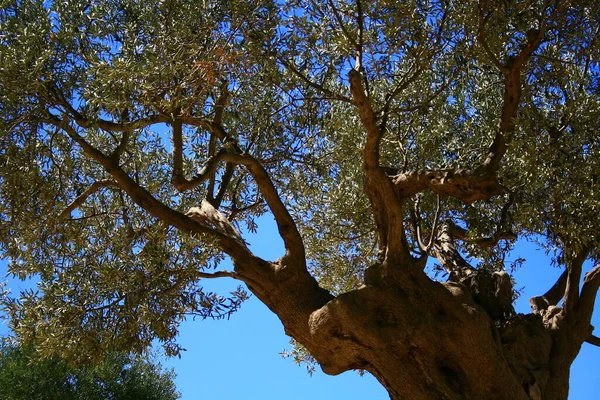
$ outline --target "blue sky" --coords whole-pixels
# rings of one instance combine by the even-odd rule
[[[382,400],[388,399],[387,393],[371,375],[361,376],[354,372],[348,372],[334,377],[325,375],[318,368],[312,377],[307,374],[305,368],[297,366],[291,359],[282,359],[280,352],[289,347],[288,340],[277,317],[255,298],[250,298],[230,320],[188,320],[180,326],[180,342],[186,350],[180,358],[162,359],[165,366],[174,368],[177,373],[176,383],[183,400],[255,400],[336,399],[343,398],[349,400],[359,399]],[[549,266],[549,258],[532,244],[521,241],[516,248],[512,258],[522,257],[527,260],[523,268],[515,273],[518,288],[524,287],[523,295],[516,304],[518,312],[529,313],[528,299],[532,296],[542,294],[554,283],[561,271]],[[571,383],[570,400],[598,400],[599,394],[596,383],[600,377],[596,362],[600,355],[600,348],[585,344],[571,371]],[[281,255],[281,245],[271,218],[263,217],[260,222],[259,234],[248,236],[253,251],[262,258],[275,259]],[[205,286],[225,292],[234,290],[238,283],[229,279],[207,281]],[[600,302],[597,300],[593,324],[600,327]],[[14,291],[18,290],[21,282],[11,282]],[[0,276],[6,273],[5,264],[0,264]],[[8,333],[7,326],[0,326],[0,334]],[[222,268],[230,270],[230,264],[225,260]],[[586,270],[592,266],[587,263]]]

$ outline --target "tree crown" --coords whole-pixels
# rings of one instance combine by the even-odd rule
[[[580,264],[588,258],[598,261],[600,138],[598,4],[594,1],[413,1],[328,2],[160,1],[3,1],[0,13],[0,250],[14,276],[38,275],[39,290],[23,293],[20,299],[5,297],[4,306],[12,318],[12,328],[25,340],[36,340],[42,352],[95,360],[110,347],[140,351],[158,337],[172,355],[177,353],[177,325],[187,314],[218,318],[236,310],[248,294],[241,288],[225,297],[202,289],[202,278],[233,276],[261,294],[261,280],[271,273],[243,241],[243,232],[257,230],[256,217],[272,213],[287,251],[273,264],[307,269],[332,296],[358,288],[370,266],[396,263],[423,267],[430,256],[438,260],[443,279],[461,279],[473,270],[500,271],[516,237],[537,239],[563,265]],[[213,271],[226,255],[232,259],[236,271]],[[450,248],[479,264],[472,266],[444,252]],[[382,282],[367,272],[368,285]]]

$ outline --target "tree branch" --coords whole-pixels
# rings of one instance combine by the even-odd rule
[[[90,119],[84,117],[78,113],[78,116],[72,116],[76,124],[83,128],[87,129],[97,127],[107,131],[116,132],[126,132],[144,128],[155,124],[168,122],[169,118],[168,116],[160,114],[156,114],[125,123],[118,123],[106,120],[100,118]]]
[[[421,218],[419,209],[418,205],[419,201],[418,197],[415,203],[413,219],[414,223],[414,228],[417,240],[417,244],[423,255],[427,255],[434,241],[435,235],[438,227],[437,227],[441,211],[441,204],[440,197],[438,194],[437,199],[437,203],[436,210],[432,226],[427,244],[424,243],[422,239],[420,223]]]
[[[557,305],[558,303],[563,297],[566,289],[567,283],[568,270],[565,269],[553,286],[543,295],[530,298],[529,302],[533,313],[536,314],[540,314],[547,310],[549,306],[553,305]]]
[[[594,268],[585,274],[584,280],[579,300],[579,304],[577,306],[577,312],[580,320],[586,321],[584,320],[590,321],[592,316],[596,297],[600,283],[600,264],[597,264]]]
[[[131,128],[123,131],[121,139],[118,144],[111,156],[113,158],[119,162],[121,156],[126,149],[132,132]],[[125,120],[127,119],[129,114],[127,109],[125,109],[122,114],[122,119]]]
[[[212,273],[206,273],[198,271],[193,274],[201,278],[208,279],[227,277],[228,277],[236,279],[239,279],[239,275],[235,272],[231,271],[219,271]]]
[[[209,180],[207,188],[207,199],[209,202],[216,203],[214,197],[214,193],[216,178],[216,174],[212,174],[209,176]],[[216,152],[217,137],[216,137],[215,133],[211,132],[208,144],[208,157],[210,158],[214,156]]]
[[[286,250],[286,256],[294,259],[305,269],[305,254],[304,243],[295,223],[281,199],[269,175],[260,162],[250,155],[246,154],[239,154],[225,153],[224,160],[237,164],[245,165],[253,177],[258,187],[275,218],[278,228],[279,233],[283,240]]]
[[[231,211],[229,217],[228,217],[230,221],[233,221],[236,217],[237,215],[241,213],[252,209],[259,206],[259,205],[263,204],[264,200],[263,198],[259,198],[257,201],[247,206],[240,208],[238,208],[236,204],[232,202]]]
[[[213,122],[217,124],[222,125],[224,111],[230,95],[229,91],[227,87],[227,81],[223,82],[222,90],[220,94],[215,103],[215,114]]]
[[[442,225],[437,239],[432,248],[434,256],[438,259],[443,267],[450,276],[450,280],[458,283],[473,273],[476,269],[469,264],[460,254],[455,244],[452,232],[454,223],[448,220]]]
[[[384,257],[399,263],[403,261],[411,260],[406,240],[403,223],[402,202],[396,196],[393,184],[379,163],[380,157],[380,143],[384,133],[382,128],[378,126],[376,117],[369,100],[363,88],[361,73],[354,69],[349,74],[350,88],[355,105],[358,109],[362,124],[366,131],[367,138],[363,151],[363,168],[366,176],[365,191],[370,200],[383,251],[379,258]]]
[[[414,66],[414,70],[411,76],[410,72],[403,76],[401,80],[392,91],[385,96],[386,100],[381,110],[384,119],[387,119],[390,111],[391,103],[396,97],[418,78],[432,60],[433,56],[435,53],[434,49],[440,45],[448,14],[448,8],[446,8],[443,13],[437,30],[435,33],[434,43],[430,47],[431,50],[429,55],[422,59],[420,57],[430,49],[423,49],[416,57]],[[446,83],[442,84],[424,103],[416,107],[417,110],[425,104],[429,103],[443,91],[447,88],[452,81],[450,78]],[[396,108],[391,111],[410,111],[414,108],[410,106],[408,109]],[[459,65],[454,74],[455,76],[464,67]]]
[[[359,45],[356,40],[355,40],[347,29],[339,13],[339,11],[335,6],[332,0],[328,0],[328,2],[331,8],[332,8],[333,14],[340,27],[341,30],[344,35],[356,49],[360,46]]]
[[[71,212],[76,209],[84,203],[89,197],[100,189],[106,187],[114,187],[119,188],[119,185],[115,182],[111,180],[102,180],[95,182],[86,190],[68,205],[61,213],[59,217],[61,219],[63,219],[70,215]]]
[[[296,68],[289,62],[281,57],[278,57],[278,60],[283,66],[310,86],[327,96],[333,99],[351,103],[353,101],[347,97],[340,94],[335,93],[321,85],[314,82]]]
[[[356,67],[359,71],[364,70],[363,61],[364,34],[364,16],[362,7],[361,0],[356,0],[357,21],[358,33],[358,39],[355,43],[357,53],[356,58]],[[367,95],[370,95],[369,91],[367,86]]]
[[[80,145],[85,153],[104,167],[107,172],[114,178],[116,182],[129,196],[132,200],[151,215],[161,220],[167,224],[173,226],[186,233],[207,234],[217,239],[222,250],[240,263],[250,262],[255,266],[264,266],[268,264],[253,254],[241,240],[200,224],[182,213],[172,209],[160,201],[128,175],[113,158],[107,156],[89,144],[68,122],[50,114],[47,122],[52,124],[64,130],[70,138]],[[250,271],[245,269],[243,273],[261,273],[258,271]]]
[[[217,195],[214,199],[214,203],[215,209],[219,207],[226,193],[234,173],[235,169],[235,164],[230,162],[226,162],[225,170],[222,176],[221,181]]]
[[[392,101],[403,91],[412,83],[418,78],[423,70],[422,66],[418,66],[416,70],[411,75],[409,74],[405,75],[392,91],[386,95],[386,100],[381,112],[382,112],[384,116],[389,113],[389,109]]]
[[[498,170],[502,159],[508,148],[508,144],[515,129],[515,120],[521,99],[521,83],[520,79],[521,69],[524,63],[539,46],[543,37],[545,24],[535,35],[530,35],[527,42],[516,57],[510,58],[503,66],[496,60],[504,76],[504,88],[503,103],[499,128],[484,160],[480,166],[474,170],[455,170],[457,169],[414,171],[399,175],[393,179],[398,188],[401,197],[410,197],[427,188],[438,194],[451,196],[467,203],[489,198],[504,192],[504,188],[498,182],[495,174]]]
[[[563,303],[563,310],[567,315],[571,314],[579,308],[580,292],[580,282],[583,264],[589,253],[588,249],[585,248],[576,253],[574,257],[569,257],[567,260],[567,280]],[[593,302],[592,307],[593,309]],[[591,318],[591,311],[590,316]]]
[[[211,204],[206,200],[201,201],[201,207],[192,207],[185,215],[199,222],[204,226],[212,226],[217,231],[235,239],[242,241],[241,235],[231,222],[226,218]]]
[[[509,196],[509,201],[502,207],[500,220],[497,225],[497,230],[491,237],[483,238],[474,238],[469,236],[469,231],[457,225],[453,224],[452,228],[452,232],[455,238],[475,244],[482,247],[494,247],[501,240],[517,240],[517,235],[509,231],[503,231],[507,224],[508,212],[514,201],[514,198],[511,193]]]
[[[172,122],[173,146],[173,168],[171,181],[173,185],[178,191],[182,192],[193,189],[210,177],[213,176],[217,169],[220,161],[222,160],[225,153],[224,149],[219,150],[214,156],[209,156],[200,172],[190,180],[186,179],[183,172],[183,146],[182,127],[183,123],[180,119],[176,119]]]
[[[427,189],[439,195],[454,197],[468,204],[472,203],[478,200],[485,200],[505,192],[505,188],[499,183],[495,174],[488,174],[480,170],[443,169],[441,170],[429,170],[413,171],[397,175],[391,178],[398,194],[402,198],[409,198]]]
[[[595,336],[596,335],[591,334],[585,341],[586,342],[595,346],[596,346],[600,347],[600,338]]]
[[[489,18],[489,15],[485,15],[483,8],[482,10],[481,2],[479,2],[478,5],[479,14],[479,18],[477,36],[477,41],[481,44],[485,51],[492,61],[494,65],[501,69],[502,65],[498,59],[489,46],[485,37],[485,27]]]
[[[516,57],[509,57],[505,64],[500,64],[498,60],[494,58],[494,62],[500,69],[504,76],[504,94],[502,111],[500,120],[499,129],[496,133],[494,140],[483,163],[481,168],[488,172],[494,172],[498,170],[502,159],[508,148],[509,143],[515,130],[515,120],[520,103],[522,89],[520,78],[522,67],[532,54],[541,44],[545,33],[546,25],[546,21],[542,21],[538,30],[533,30],[527,33],[527,41],[521,49],[519,53]],[[494,57],[489,48],[486,48],[491,57]]]

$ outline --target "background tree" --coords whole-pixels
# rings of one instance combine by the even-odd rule
[[[0,176],[1,250],[15,276],[38,275],[39,291],[3,298],[13,329],[23,342],[34,342],[42,355],[64,355],[77,362],[96,362],[108,348],[141,351],[158,338],[170,354],[178,353],[177,325],[188,314],[219,318],[236,310],[247,295],[242,287],[227,297],[202,290],[202,279],[229,277],[239,280],[280,318],[286,330],[330,375],[361,368],[375,375],[394,398],[566,399],[570,366],[585,341],[598,344],[590,323],[600,279],[600,266],[592,267],[581,280],[586,261],[598,262],[599,152],[598,46],[599,6],[596,1],[347,1],[228,2],[159,1],[48,2],[3,0],[0,15],[0,74],[2,129]],[[548,292],[531,300],[532,314],[516,316],[511,304],[515,294],[506,257],[517,237],[534,240],[553,253],[563,275]],[[269,262],[254,255],[240,232],[257,229],[255,217],[271,212],[286,249],[281,258]],[[224,256],[232,259],[233,272],[217,267]]]
[[[180,398],[173,381],[174,375],[173,371],[162,371],[160,364],[154,364],[145,357],[124,355],[111,352],[102,363],[94,367],[86,367],[74,368],[62,360],[52,359],[35,359],[35,352],[4,343],[0,351],[0,390],[3,399],[10,400],[60,400],[78,399],[101,400],[111,399],[118,400],[174,400]]]

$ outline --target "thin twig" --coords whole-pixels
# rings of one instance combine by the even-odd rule
[[[70,215],[72,211],[76,209],[80,206],[93,194],[102,188],[109,187],[120,188],[116,181],[108,180],[102,180],[95,182],[86,190],[74,200],[63,210],[59,216],[60,220],[66,218]]]

